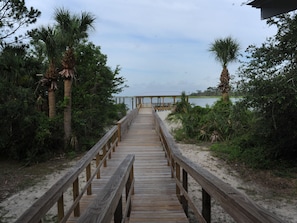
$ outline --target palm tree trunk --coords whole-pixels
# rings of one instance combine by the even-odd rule
[[[224,66],[220,77],[220,82],[219,89],[220,89],[222,93],[222,97],[223,101],[228,101],[229,99],[229,95],[230,87],[229,83],[230,77],[228,70],[226,66]]]
[[[56,109],[55,105],[56,107],[55,98],[55,91],[53,89],[49,88],[48,91],[48,97],[49,113],[49,118],[51,118],[55,117],[56,113]]]
[[[64,110],[64,135],[65,133],[64,139],[64,144],[66,149],[68,147],[71,135],[71,98],[72,82],[72,78],[67,78],[65,79],[64,80],[64,101],[65,105]]]
[[[55,77],[56,75],[56,71],[55,64],[52,59],[50,62],[49,67],[46,74],[47,79],[48,91],[48,104],[49,114],[49,118],[51,118],[55,117],[56,113],[56,103],[55,99],[56,81]]]

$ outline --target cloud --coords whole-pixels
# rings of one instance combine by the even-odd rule
[[[90,40],[101,47],[103,53],[108,56],[108,64],[114,68],[118,65],[122,68],[120,75],[126,78],[130,87],[123,92],[124,95],[130,95],[143,94],[144,92],[159,93],[203,90],[210,86],[217,86],[221,68],[208,51],[209,46],[213,39],[231,36],[239,41],[242,52],[251,44],[260,44],[275,33],[275,28],[268,27],[265,22],[260,20],[260,11],[237,1],[227,0],[182,0],[125,0],[102,0],[98,1],[90,0],[75,0],[70,2],[65,0],[51,1],[27,0],[25,4],[34,6],[42,11],[42,16],[39,23],[51,22],[54,9],[58,7],[64,7],[75,13],[86,11],[96,15],[95,31],[90,32]],[[230,64],[229,71],[234,75],[239,64]]]

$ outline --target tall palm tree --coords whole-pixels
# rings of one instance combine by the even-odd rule
[[[62,59],[62,63],[63,69],[60,73],[64,80],[64,129],[65,137],[64,135],[65,143],[66,147],[70,141],[71,135],[71,105],[72,97],[71,99],[72,84],[73,78],[74,80],[75,63],[74,46],[82,40],[88,37],[88,30],[93,27],[93,24],[95,20],[95,17],[88,13],[82,12],[80,16],[78,15],[71,15],[69,11],[64,9],[57,9],[54,16],[57,23],[57,27],[61,35],[61,39],[64,41],[65,51]]]
[[[235,40],[230,37],[225,37],[227,38],[220,39],[216,39],[211,45],[209,49],[209,51],[213,53],[215,57],[216,60],[220,62],[223,68],[220,78],[220,82],[219,87],[222,93],[222,97],[224,101],[227,101],[229,98],[230,85],[229,84],[230,76],[227,67],[228,64],[237,60],[238,55],[239,51],[239,43]]]
[[[58,42],[58,36],[56,30],[53,28],[48,26],[48,27],[41,26],[40,28],[30,33],[32,38],[36,41],[41,41],[44,43],[45,47],[46,57],[47,55],[49,65],[45,75],[44,76],[40,81],[43,85],[48,87],[48,98],[49,114],[49,118],[53,118],[56,114],[55,92],[57,88],[57,77],[58,75],[56,69],[56,64],[58,57],[58,45],[57,40]]]

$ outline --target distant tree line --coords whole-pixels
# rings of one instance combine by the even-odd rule
[[[200,90],[198,90],[189,94],[191,96],[218,96],[218,97],[222,95],[222,93],[218,86],[216,87],[209,87],[205,90],[204,91]],[[241,96],[241,95],[240,91],[236,88],[233,88],[231,85],[230,87],[230,91],[228,92],[231,97],[234,96]]]
[[[107,56],[102,53],[99,47],[88,41],[88,31],[91,27],[95,19],[91,14],[84,12],[80,14],[74,14],[64,9],[57,9],[54,14],[56,22],[50,26],[38,28],[16,36],[20,30],[36,22],[40,13],[37,9],[27,8],[24,1],[3,0],[0,4],[0,122],[0,155],[9,159],[15,159],[28,164],[43,161],[58,154],[72,152],[84,151],[90,148],[106,131],[110,125],[125,115],[126,109],[124,104],[116,105],[113,100],[113,95],[122,91],[125,81],[120,75],[120,67],[111,68],[107,64]]]

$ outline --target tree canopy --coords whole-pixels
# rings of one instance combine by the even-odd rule
[[[239,71],[241,79],[241,91],[245,93],[242,103],[248,108],[253,110],[257,116],[257,124],[254,133],[255,139],[267,147],[267,150],[276,157],[285,157],[289,158],[297,155],[297,136],[296,132],[297,120],[296,116],[297,108],[297,92],[296,88],[297,78],[296,47],[297,43],[296,39],[297,29],[297,15],[284,15],[267,21],[269,25],[276,25],[278,29],[277,34],[269,39],[259,47],[251,46],[247,49],[247,61],[243,63]]]
[[[119,66],[112,68],[107,65],[107,56],[101,53],[99,46],[87,41],[88,34],[81,29],[76,30],[80,40],[76,39],[65,45],[61,27],[57,23],[46,27],[42,27],[29,31],[31,41],[26,46],[17,41],[13,44],[4,44],[0,52],[0,123],[2,127],[0,131],[0,156],[15,159],[28,164],[45,160],[59,153],[67,153],[71,151],[83,151],[89,149],[105,132],[109,126],[126,114],[126,108],[124,104],[116,105],[113,100],[113,94],[121,92],[124,86],[125,79],[120,76],[120,70]],[[63,94],[65,78],[58,74],[61,70],[68,68],[62,59],[63,53],[70,45],[75,61],[75,75],[73,92],[72,121],[75,144],[73,148],[64,149],[63,136],[63,111],[67,102]],[[28,11],[30,19],[15,14],[15,18],[23,18],[22,24],[29,24],[35,21],[38,10]],[[23,1],[3,1],[15,9],[6,9],[14,13],[19,13],[19,6],[26,8]],[[56,115],[49,116],[51,103],[55,110]],[[68,12],[70,17],[77,25],[77,17]],[[50,96],[54,91],[56,99],[50,103]],[[79,19],[86,19],[87,14],[83,14]],[[42,73],[42,77],[35,75]],[[18,2],[17,7],[13,4]]]
[[[229,63],[234,61],[237,60],[239,51],[239,44],[236,40],[231,37],[225,37],[227,38],[222,38],[214,40],[214,41],[210,46],[209,51],[214,55],[216,60],[220,62],[223,68],[228,66]]]
[[[229,72],[227,68],[227,65],[231,62],[236,61],[238,56],[239,50],[239,44],[236,40],[231,37],[225,37],[227,38],[217,39],[210,45],[209,51],[215,56],[215,59],[221,63],[223,69],[220,76],[220,83],[218,87],[221,90],[222,94],[223,100],[227,102],[229,98],[230,84],[229,85],[230,77]]]
[[[24,36],[22,33],[18,34],[16,33],[21,29],[19,28],[25,27],[36,22],[39,15],[40,17],[41,12],[33,7],[27,8],[25,4],[25,0],[1,0],[0,3],[0,44],[3,48],[6,44],[10,44],[19,41]]]

